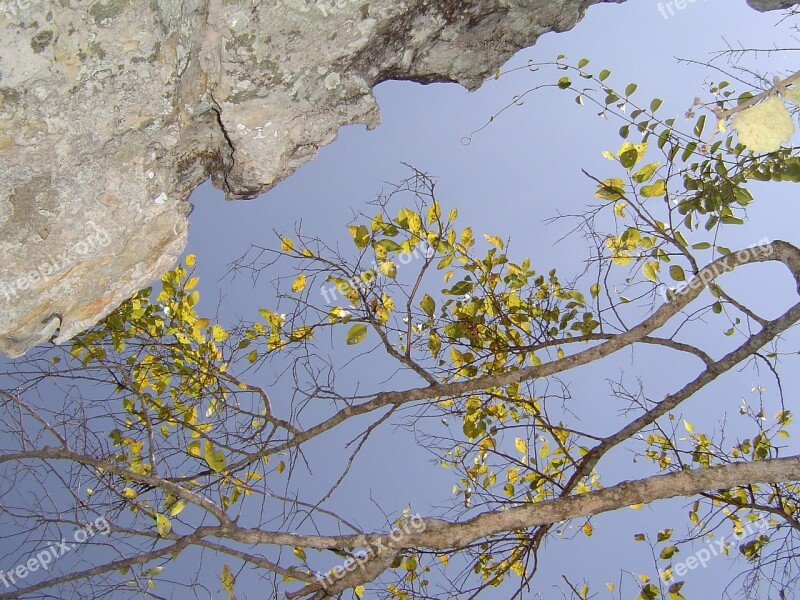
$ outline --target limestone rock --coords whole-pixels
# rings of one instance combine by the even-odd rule
[[[173,264],[186,245],[190,192],[208,177],[231,199],[255,197],[289,175],[335,137],[340,126],[357,123],[377,127],[380,118],[371,87],[389,78],[425,82],[455,81],[473,89],[518,49],[532,45],[543,32],[569,30],[597,0],[279,0],[267,2],[221,0],[1,0],[0,11],[0,352],[13,357],[52,337],[60,343],[97,322],[138,289],[148,286]],[[768,10],[787,3],[750,0],[750,4]]]

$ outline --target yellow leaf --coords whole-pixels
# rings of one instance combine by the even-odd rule
[[[365,589],[363,585],[359,585],[354,588],[354,593],[357,598],[360,599],[362,598],[364,593]]]
[[[280,244],[281,250],[285,253],[291,253],[294,249],[294,244],[292,240],[288,237],[284,237],[281,241],[281,246]]]
[[[380,272],[385,276],[394,279],[397,271],[396,264],[390,260],[380,263],[379,268]]]
[[[427,214],[427,218],[428,224],[432,224],[437,221],[440,217],[440,208],[438,202],[434,202],[428,207]]]
[[[306,284],[306,278],[304,274],[299,274],[293,283],[291,288],[292,292],[297,293],[301,291],[305,288]]]
[[[527,447],[527,442],[523,438],[517,437],[515,439],[515,448],[521,453],[527,453],[528,445]]]
[[[564,350],[562,348],[558,348],[557,351],[557,357],[559,360],[564,358],[565,356]]]
[[[593,527],[589,521],[586,521],[582,527],[582,529],[583,533],[588,537],[590,537],[593,533]]]
[[[730,126],[737,132],[740,142],[755,153],[777,151],[783,142],[788,142],[795,130],[795,126],[790,114],[782,100],[775,95],[735,115]]]
[[[170,511],[170,515],[174,517],[178,515],[186,506],[186,501],[182,500],[178,500],[173,506]]]
[[[613,211],[616,216],[624,219],[625,215],[624,211],[628,204],[624,202],[619,202],[615,204]]]
[[[171,524],[168,518],[160,513],[156,515],[156,523],[158,535],[165,536],[170,532],[171,528]]]
[[[684,419],[683,422],[685,429],[691,434],[693,434],[695,430],[693,424]]]
[[[232,572],[229,566],[226,563],[223,567],[221,578],[221,581],[225,590],[232,593],[235,582],[235,577]]]
[[[276,469],[279,474],[283,472],[285,469],[285,465],[284,461],[279,461],[277,465]]]
[[[293,551],[294,555],[299,559],[302,561],[306,561],[306,555],[303,549],[299,547],[295,547]]]
[[[129,487],[127,487],[123,489],[122,493],[125,498],[129,499],[133,499],[137,497],[138,495],[136,491]]]
[[[224,328],[217,324],[214,324],[211,330],[212,339],[217,342],[221,342],[228,338],[229,334],[225,330]]]
[[[485,239],[492,244],[501,249],[504,247],[503,242],[499,237],[490,235],[484,234]]]
[[[204,457],[210,468],[216,472],[222,471],[226,465],[226,461],[223,451],[214,451],[213,445],[210,441],[206,441],[204,449]]]
[[[656,261],[651,261],[643,264],[643,273],[646,279],[650,280],[652,282],[657,282],[658,278],[657,273],[660,268],[660,263]]]
[[[184,262],[185,266],[190,268],[194,266],[196,262],[196,255],[194,254],[188,254],[185,258]]]

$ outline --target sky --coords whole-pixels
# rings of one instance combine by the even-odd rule
[[[292,233],[301,220],[303,232],[334,243],[351,244],[346,228],[356,211],[372,211],[367,203],[409,174],[405,162],[438,178],[438,196],[446,210],[458,206],[460,226],[511,239],[511,255],[530,258],[539,272],[555,267],[568,278],[579,274],[588,255],[585,243],[579,236],[565,237],[575,224],[569,220],[550,221],[555,216],[581,213],[594,199],[595,184],[580,171],[614,176],[602,152],[617,149],[619,122],[598,117],[595,110],[575,104],[573,94],[553,89],[536,91],[480,129],[511,100],[540,83],[552,81],[554,71],[531,72],[522,68],[530,61],[552,60],[561,52],[574,62],[586,56],[594,69],[611,68],[615,86],[637,81],[641,98],[663,97],[665,113],[681,117],[715,74],[704,66],[679,63],[678,58],[707,62],[713,52],[730,47],[797,47],[788,24],[776,27],[779,13],[756,14],[743,0],[707,0],[687,3],[683,10],[650,0],[631,0],[623,5],[596,5],[571,32],[544,35],[534,47],[521,51],[501,69],[503,74],[472,94],[456,84],[382,83],[374,90],[381,110],[381,125],[371,132],[358,125],[341,128],[338,139],[276,188],[251,201],[228,201],[207,182],[194,193],[188,253],[196,254],[201,295],[199,313],[218,314],[223,325],[254,317],[256,309],[275,305],[270,277],[287,275],[279,268],[266,272],[255,285],[245,276],[232,280],[228,268],[254,244],[275,247],[277,233]],[[396,424],[386,426],[369,442],[353,467],[346,493],[335,494],[327,507],[354,516],[367,531],[385,523],[379,507],[394,515],[410,504],[412,511],[428,516],[450,500],[451,478],[430,460],[431,455],[414,444],[413,437]],[[619,570],[653,572],[652,562],[632,540],[633,534],[672,526],[685,533],[685,502],[662,502],[638,511],[626,511],[597,518],[593,537],[548,544],[530,598],[560,598],[561,573],[568,573],[572,581],[586,580],[606,598],[604,583],[625,581],[624,597],[634,597],[632,578]],[[686,382],[696,366],[688,360],[665,364],[661,353],[637,350],[582,371],[570,381],[575,414],[584,419],[607,419],[612,430],[619,406],[607,404],[609,380],[621,377],[632,385],[641,377],[653,398],[676,388],[675,372]],[[725,231],[725,245],[734,248],[749,246],[764,238],[797,240],[796,227],[800,213],[792,184],[753,187],[757,198],[741,231]],[[345,429],[308,446],[314,472],[304,472],[301,466],[286,488],[316,498],[338,474],[344,445],[353,433]],[[752,399],[753,373],[734,373],[687,403],[699,413],[698,425],[715,425],[722,413],[703,409],[704,401],[734,414],[743,396]],[[756,280],[740,278],[730,288],[777,313],[792,297],[780,270],[765,268]],[[717,598],[735,573],[727,561],[719,560],[688,575],[694,593]],[[346,385],[403,387],[415,382],[386,370],[385,364],[373,359],[368,368],[341,371]],[[604,472],[611,482],[649,472],[628,454],[616,453]],[[764,70],[780,73],[796,70],[796,54],[777,50],[757,63]],[[240,598],[260,598],[256,583],[237,591]],[[273,398],[279,398],[285,382],[277,382]],[[798,384],[791,373],[783,384]],[[499,591],[484,598],[509,597]]]

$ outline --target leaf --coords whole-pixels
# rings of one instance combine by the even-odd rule
[[[226,465],[226,461],[223,451],[214,451],[213,445],[210,441],[206,441],[204,448],[204,458],[209,467],[216,472],[222,471]]]
[[[632,176],[633,180],[639,183],[645,183],[651,180],[661,163],[657,161],[646,165],[642,167]]]
[[[282,461],[279,461],[276,467],[276,471],[280,474],[285,470],[285,462],[281,460]]]
[[[657,272],[660,268],[660,264],[655,261],[649,261],[644,264],[642,270],[644,277],[652,282],[657,282],[658,280]]]
[[[433,331],[429,334],[428,346],[429,350],[433,356],[437,356],[441,348],[441,338],[437,332]]]
[[[614,214],[619,218],[625,218],[624,210],[628,205],[624,202],[619,202],[615,204],[613,210]]]
[[[354,345],[359,343],[365,339],[367,332],[367,325],[360,323],[352,326],[348,332],[346,337],[346,341],[347,345]]]
[[[389,260],[390,261],[384,261],[379,265],[379,269],[382,274],[387,277],[394,279],[396,275],[397,270],[396,265],[393,261]]]
[[[224,588],[228,592],[232,594],[235,583],[235,577],[232,572],[229,566],[226,563],[223,567],[221,577],[221,582]]]
[[[618,178],[610,178],[602,181],[599,185],[595,197],[612,201],[618,200],[623,198],[625,184],[623,180]]]
[[[420,302],[420,306],[425,313],[428,317],[432,317],[436,308],[436,304],[434,300],[430,295],[426,293]]]
[[[685,281],[685,274],[683,268],[677,265],[670,266],[669,272],[672,279],[676,281]]]
[[[665,530],[660,530],[657,535],[657,540],[658,542],[662,542],[668,540],[672,536],[673,530],[674,529],[663,529]]]
[[[757,153],[768,152],[773,152],[779,149],[784,142],[788,142],[795,130],[795,126],[790,114],[782,100],[775,95],[735,115],[730,126],[737,132],[740,142],[750,150]]]
[[[280,248],[285,253],[291,253],[294,249],[294,244],[292,240],[288,237],[284,237],[281,241]]]
[[[189,254],[185,257],[184,262],[185,266],[190,268],[195,266],[196,262],[196,255],[194,254]]]
[[[503,242],[499,237],[490,235],[484,234],[485,239],[500,249],[504,248]]]
[[[685,429],[691,434],[693,434],[695,430],[693,424],[684,419],[683,422]]]
[[[292,292],[297,293],[301,291],[305,288],[306,284],[306,276],[303,274],[299,274],[292,284],[291,288]]]
[[[526,440],[517,436],[515,439],[515,447],[517,451],[524,454],[527,453],[528,446]]]
[[[660,553],[660,558],[664,560],[669,560],[673,555],[679,551],[677,547],[673,545],[671,545],[662,549]]]
[[[293,551],[294,555],[300,560],[305,562],[306,560],[306,554],[303,548],[299,547],[295,547]]]
[[[582,527],[583,532],[587,537],[591,537],[593,533],[593,527],[589,521],[586,521]]]
[[[160,536],[166,536],[171,530],[171,524],[168,518],[163,515],[159,513],[156,516],[156,523],[157,531]]]
[[[363,598],[363,596],[365,589],[363,585],[359,585],[354,588],[354,594],[359,600]]]
[[[652,184],[645,185],[640,189],[640,193],[646,198],[663,196],[666,194],[666,181],[663,179],[661,179]]]
[[[348,229],[352,236],[355,244],[358,249],[365,249],[369,243],[370,234],[369,231],[365,225],[360,225],[358,226],[348,226]]]
[[[215,342],[221,342],[228,338],[229,334],[225,330],[224,328],[217,324],[214,324],[211,330],[212,337]]]
[[[599,295],[600,289],[600,285],[596,283],[590,287],[590,293],[593,298],[595,298]]]
[[[185,500],[179,500],[174,504],[170,510],[170,515],[174,517],[178,515],[179,513],[183,511],[187,504]]]
[[[129,487],[125,487],[122,491],[123,496],[127,499],[134,499],[139,495],[136,491]]]

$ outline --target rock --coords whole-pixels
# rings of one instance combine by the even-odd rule
[[[231,199],[254,198],[285,178],[334,139],[340,126],[359,123],[375,128],[380,118],[371,88],[386,79],[406,79],[425,83],[451,81],[473,89],[517,50],[532,45],[543,32],[570,30],[596,0],[279,0],[257,3],[240,0],[5,0],[0,7],[0,352],[14,357],[53,337],[60,344],[97,322],[137,290],[147,286],[173,265],[186,245],[190,192],[208,178]],[[750,4],[766,11],[788,3],[750,0]]]

